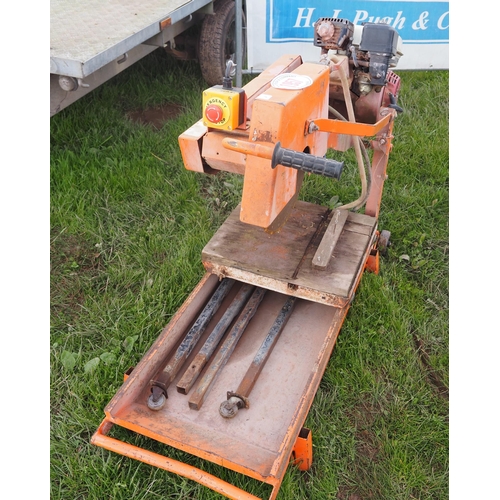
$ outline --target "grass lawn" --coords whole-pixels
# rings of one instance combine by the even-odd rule
[[[104,417],[103,409],[122,384],[124,371],[137,364],[204,274],[200,252],[241,198],[242,178],[232,174],[209,176],[184,170],[176,137],[200,118],[203,82],[197,65],[178,62],[157,51],[50,119],[50,496],[52,500],[190,499],[203,500],[222,498],[214,492],[194,482],[91,445],[90,439]],[[399,103],[405,110],[395,122],[393,142],[378,227],[390,231],[392,245],[378,275],[364,274],[305,424],[313,432],[313,469],[304,473],[290,465],[278,496],[278,500],[446,500],[449,492],[449,368],[449,158],[448,143],[449,109],[449,71],[399,72],[402,80]],[[300,199],[324,205],[357,199],[359,184],[355,168],[338,184],[316,176],[307,177]],[[270,487],[144,438],[122,432],[129,441],[197,466],[265,499]],[[140,119],[150,110],[149,122]]]

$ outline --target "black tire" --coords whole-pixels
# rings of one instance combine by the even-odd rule
[[[214,4],[214,14],[205,16],[200,31],[198,53],[199,62],[203,78],[209,86],[222,85],[226,70],[226,66],[228,59],[232,59],[236,65],[236,10],[234,0],[217,0]],[[245,30],[243,30],[242,39],[242,59],[244,62],[246,51]],[[246,18],[244,12],[242,12],[242,25],[244,29],[246,25]]]

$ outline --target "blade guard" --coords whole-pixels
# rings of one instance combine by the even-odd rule
[[[308,134],[306,123],[315,118],[328,116],[329,71],[326,66],[312,63],[304,63],[294,70],[292,74],[307,76],[311,79],[310,85],[299,89],[287,89],[270,87],[265,93],[256,98],[253,104],[250,126],[250,140],[255,144],[273,148],[279,142],[287,149],[300,152],[306,152],[316,156],[325,156],[327,149],[327,134]],[[277,230],[286,220],[298,196],[304,175],[303,171],[281,165],[271,168],[271,159],[247,155],[241,206],[240,221],[264,228],[271,232]]]

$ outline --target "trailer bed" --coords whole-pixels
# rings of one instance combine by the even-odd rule
[[[156,35],[165,27],[175,24],[207,4],[212,0],[151,0],[146,3],[135,0],[112,0],[103,2],[102,0],[52,0],[50,8],[51,22],[51,44],[50,48],[51,64],[51,73],[83,79],[102,67],[120,57],[135,47]]]
[[[50,8],[51,21],[50,32],[50,116],[54,115],[101,85],[160,47],[174,46],[176,37],[203,20],[205,15],[213,12],[213,0],[152,0],[146,4],[135,0],[52,0]]]

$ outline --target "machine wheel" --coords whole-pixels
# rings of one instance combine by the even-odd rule
[[[205,16],[201,27],[199,39],[198,56],[202,75],[209,86],[222,85],[228,59],[232,59],[236,64],[236,9],[234,0],[217,0],[214,4],[214,14]],[[246,53],[246,47],[245,36],[242,34],[242,43],[243,61]],[[242,14],[242,26],[246,27],[246,18],[244,12]]]
[[[165,405],[166,401],[166,397],[162,394],[158,400],[156,401],[154,400],[153,395],[150,395],[147,401],[147,404],[150,409],[156,411],[160,410]]]
[[[380,232],[378,243],[378,249],[380,253],[381,254],[385,256],[388,252],[388,249],[391,243],[390,244],[390,239],[391,233],[388,231],[384,230]]]

